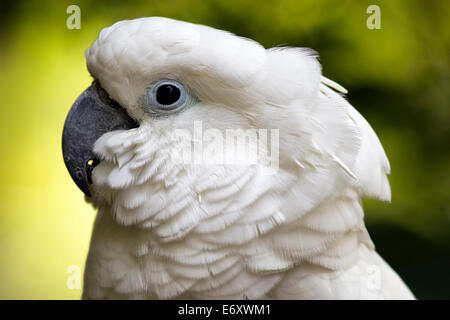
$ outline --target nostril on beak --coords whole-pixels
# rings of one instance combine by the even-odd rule
[[[140,125],[131,118],[123,108],[109,97],[106,91],[102,89],[98,81],[94,81],[94,83],[80,95],[72,106],[68,114],[64,125],[62,141],[62,148],[65,164],[72,178],[79,188],[86,196],[90,197],[89,185],[93,183],[92,178],[92,173],[95,167],[100,162],[93,153],[95,142],[104,134],[111,131],[120,129],[127,130],[138,127]]]
[[[101,162],[96,158],[92,158],[94,159],[89,159],[86,164],[86,169],[87,177],[89,184],[92,184],[92,177],[91,177],[93,169]]]

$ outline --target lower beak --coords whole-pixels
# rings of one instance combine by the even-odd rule
[[[71,108],[66,119],[63,131],[62,146],[64,161],[69,172],[76,185],[89,197],[91,196],[89,189],[90,184],[92,184],[91,175],[92,170],[99,162],[93,152],[94,143],[105,133],[115,130],[125,130],[137,127],[138,125],[126,112],[118,103],[111,99],[107,93],[96,80],[95,82],[79,96]]]

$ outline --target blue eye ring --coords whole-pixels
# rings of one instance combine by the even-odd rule
[[[183,85],[177,81],[168,79],[163,79],[165,80],[160,80],[153,84],[152,85],[146,96],[147,104],[151,110],[148,110],[152,113],[161,114],[169,114],[175,112],[179,110],[185,106],[188,99],[188,95]]]

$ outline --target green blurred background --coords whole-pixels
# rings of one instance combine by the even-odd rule
[[[95,39],[101,29],[119,20],[148,16],[163,16],[205,24],[257,40],[267,47],[282,45],[310,47],[318,51],[325,75],[349,89],[348,99],[369,121],[381,139],[391,163],[392,204],[370,200],[364,201],[368,226],[379,251],[406,281],[418,298],[450,298],[450,69],[450,1],[393,0],[387,1],[364,0],[322,1],[282,0],[278,1],[230,0],[195,1],[165,0],[147,1],[18,1],[0,1],[0,253],[0,299],[79,299],[82,290],[67,287],[68,269],[71,265],[83,268],[95,213],[71,180],[64,166],[61,153],[61,135],[65,117],[74,99],[92,82],[85,66],[84,51]],[[381,30],[369,30],[366,26],[366,9],[372,3],[381,7]],[[81,7],[81,30],[66,29],[66,9],[72,3]]]

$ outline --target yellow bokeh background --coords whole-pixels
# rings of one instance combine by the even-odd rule
[[[0,266],[0,298],[49,299],[80,298],[81,289],[69,289],[67,285],[67,268],[72,265],[79,266],[82,270],[89,242],[94,212],[84,201],[83,197],[68,176],[62,159],[61,144],[61,132],[68,109],[78,94],[92,81],[85,67],[83,52],[94,37],[78,37],[71,43],[68,30],[64,28],[65,14],[64,9],[61,13],[62,28],[54,29],[31,18],[22,22],[8,42],[8,47],[2,47],[0,90],[1,97],[0,122],[1,163],[0,170],[0,251],[3,257]]]

